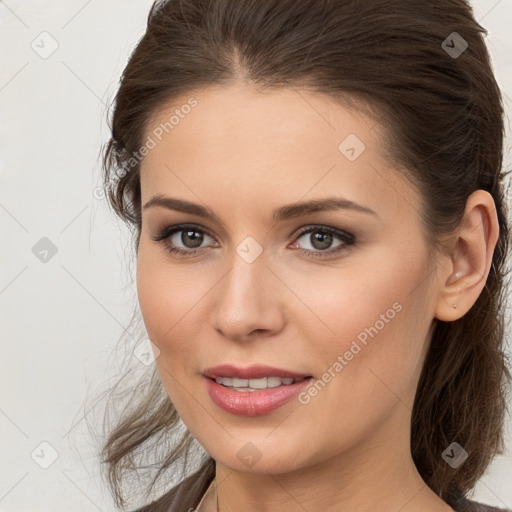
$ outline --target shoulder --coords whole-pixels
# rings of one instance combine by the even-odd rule
[[[456,510],[456,512],[511,512],[510,509],[497,508],[493,506],[487,505],[474,501],[466,500],[461,509],[461,505]]]
[[[493,506],[480,503],[476,501],[471,500],[461,495],[459,496],[448,501],[448,502],[455,512],[512,512],[511,509],[498,508]]]
[[[172,512],[176,511],[185,512],[191,512],[195,510],[204,494],[208,488],[215,475],[215,462],[211,458],[202,465],[200,469],[179,483],[161,497],[151,503],[131,512]]]

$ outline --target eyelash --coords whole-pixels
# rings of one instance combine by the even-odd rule
[[[302,254],[308,257],[319,258],[330,256],[334,254],[347,252],[351,250],[356,242],[355,236],[345,231],[321,225],[313,225],[305,228],[298,233],[294,239],[294,242],[306,234],[317,231],[327,234],[331,234],[341,239],[343,243],[336,248],[324,251],[317,250],[315,251],[300,248],[296,249]],[[174,234],[178,232],[188,230],[207,235],[214,238],[207,230],[202,229],[195,225],[178,225],[166,227],[157,235],[150,238],[157,242],[163,241],[168,239]],[[165,249],[171,253],[187,257],[195,255],[206,248],[194,249],[184,249],[165,243]]]

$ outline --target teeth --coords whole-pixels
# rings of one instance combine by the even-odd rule
[[[279,377],[268,377],[267,380],[267,387],[271,388],[280,386],[282,383],[282,379]]]
[[[283,385],[289,385],[302,380],[306,377],[296,379],[290,378],[273,377],[266,377],[255,379],[245,379],[222,377],[216,377],[215,380],[217,383],[227,387],[233,387],[240,391],[252,391],[277,387]]]

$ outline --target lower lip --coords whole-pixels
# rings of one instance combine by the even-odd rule
[[[214,403],[226,412],[242,416],[256,416],[266,414],[276,409],[290,401],[298,395],[309,385],[312,378],[307,378],[299,382],[289,385],[283,385],[258,391],[237,391],[219,384],[213,379],[205,377],[206,381],[207,390]]]

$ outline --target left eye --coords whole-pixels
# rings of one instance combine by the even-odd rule
[[[310,242],[312,249],[300,249],[304,251],[319,252],[317,251],[330,253],[347,248],[354,243],[354,237],[348,233],[331,228],[318,226],[307,229],[303,231],[297,236],[297,240],[307,235],[310,236],[305,238]],[[337,238],[342,242],[332,250],[326,251],[332,244],[335,238]]]

